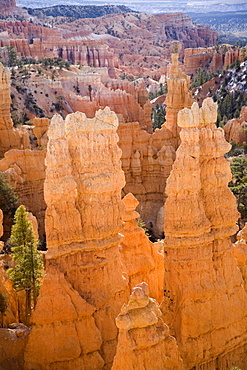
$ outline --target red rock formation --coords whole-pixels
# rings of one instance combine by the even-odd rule
[[[126,208],[125,216],[124,218],[125,224],[121,234],[125,235],[120,248],[121,259],[123,266],[123,271],[129,276],[129,284],[130,290],[143,281],[145,281],[149,286],[150,294],[160,303],[163,297],[164,262],[164,257],[158,250],[156,245],[151,242],[145,234],[145,232],[142,228],[138,227],[136,219],[140,217],[140,216],[135,210],[139,202],[136,199],[130,192],[123,198],[123,202]]]
[[[236,46],[230,47],[228,46],[225,56],[224,64],[224,68],[230,67],[229,66],[233,63],[234,63],[237,58],[242,62],[246,56],[246,49],[244,48],[234,47]]]
[[[212,369],[216,367],[223,369],[233,366],[245,368],[247,364],[247,358],[243,354],[246,341],[247,305],[247,295],[243,288],[243,282],[231,247],[230,236],[236,232],[236,221],[238,217],[235,198],[227,186],[231,178],[229,164],[222,155],[229,151],[230,146],[224,139],[223,130],[216,127],[214,123],[217,117],[217,107],[210,97],[203,102],[202,109],[194,102],[191,110],[185,109],[179,112],[178,125],[183,129],[180,133],[181,141],[170,176],[167,181],[166,192],[168,196],[165,206],[165,277],[164,281],[165,295],[163,306],[164,318],[176,336],[186,368],[190,369],[194,366]]]
[[[116,323],[119,330],[117,353],[114,360],[112,370],[148,369],[157,370],[178,370],[183,368],[183,365],[175,338],[170,335],[168,326],[161,320],[161,312],[156,301],[149,297],[148,284],[142,283],[133,288],[128,304],[123,306],[121,312],[117,318]]]
[[[20,57],[30,57],[38,59],[43,57],[48,58],[57,58],[61,57],[66,60],[68,60],[75,64],[78,63],[84,65],[88,65],[98,67],[106,67],[111,68],[118,67],[118,60],[113,51],[106,44],[101,41],[86,40],[80,41],[60,39],[62,37],[53,33],[50,36],[46,34],[41,36],[35,35],[40,32],[40,28],[36,28],[33,33],[27,29],[27,35],[24,36],[28,39],[18,39],[0,40],[0,47],[13,46]],[[32,39],[32,43],[29,42],[28,38],[30,34],[35,34]],[[42,28],[42,35],[43,29],[50,30],[49,28]]]
[[[23,137],[14,129],[12,120],[10,114],[10,106],[11,102],[10,95],[10,75],[8,69],[3,67],[3,66],[0,62],[0,157],[3,157],[4,153],[8,150],[12,148],[20,148],[18,149],[24,148],[28,146],[29,140],[25,135]]]
[[[9,184],[14,188],[16,193],[20,199],[21,203],[25,205],[28,211],[31,211],[37,218],[39,225],[39,229],[40,239],[43,240],[44,232],[44,217],[46,206],[44,199],[44,190],[45,168],[44,161],[46,153],[44,150],[32,151],[28,149],[22,150],[13,149],[5,153],[4,157],[0,162],[0,170],[4,178],[7,179]]]
[[[192,76],[195,76],[197,72],[198,68],[205,69],[210,72],[216,72],[220,71],[224,68],[229,67],[237,58],[241,61],[243,61],[246,55],[246,51],[242,48],[236,47],[232,47],[229,45],[220,45],[222,46],[203,48],[188,48],[184,50],[184,72]]]
[[[49,40],[55,39],[59,36],[58,35],[55,29],[38,25],[36,25],[27,21],[4,21],[0,22],[0,27],[1,31],[7,31],[9,35],[9,39],[25,39],[29,41],[34,40],[32,39],[37,38],[42,40],[51,39]],[[25,40],[21,40],[19,41],[23,41]]]
[[[167,78],[168,92],[165,103],[166,105],[166,118],[165,127],[169,129],[172,133],[174,138],[178,141],[179,137],[179,129],[177,125],[177,116],[179,111],[185,107],[190,108],[192,103],[192,99],[190,89],[190,78],[182,72],[178,65],[178,57],[182,47],[180,42],[174,41],[171,44],[170,50],[172,58],[172,64]]]
[[[118,138],[116,132],[118,123],[116,115],[107,108],[103,111],[98,111],[94,119],[87,119],[83,113],[76,113],[67,116],[65,121],[58,115],[52,119],[48,134],[49,138],[46,161],[47,167],[45,185],[45,198],[47,205],[46,217],[47,255],[48,274],[54,265],[73,288],[81,301],[85,300],[89,305],[93,306],[92,314],[102,337],[101,355],[105,362],[105,369],[109,368],[115,354],[117,331],[114,320],[119,312],[123,303],[127,301],[127,283],[122,275],[118,246],[121,239],[119,232],[122,228],[122,206],[120,192],[124,184],[124,175],[121,169],[120,157],[121,153],[117,145]],[[68,359],[72,367],[73,362],[65,356],[70,351],[71,346],[67,339],[67,334],[64,330],[59,337],[59,343],[54,342],[53,346],[54,350],[61,349],[62,343],[66,343],[60,367],[66,366]],[[39,343],[41,347],[46,337],[46,326],[38,326],[42,319],[37,314],[34,318],[36,324],[40,331]],[[80,358],[83,351],[82,345],[78,339],[73,355],[76,364],[82,366]],[[34,353],[37,346],[37,338],[34,332],[26,358],[29,362],[29,353]],[[88,339],[82,324],[78,333],[78,338]],[[63,317],[59,320],[54,316],[53,320],[57,321],[57,325],[62,325]],[[48,283],[44,282],[43,289],[45,298]],[[68,315],[68,320],[72,321],[76,319]],[[47,361],[56,359],[47,357]],[[40,299],[43,300],[41,292]]]
[[[246,132],[247,126],[247,108],[245,105],[241,110],[239,118],[236,118],[228,121],[224,127],[225,137],[228,142],[232,140],[236,141],[234,142],[241,145],[245,142],[247,142],[247,130]]]
[[[206,66],[211,64],[213,58],[215,54],[214,53],[214,49],[212,48],[188,48],[184,50],[184,69],[185,73],[191,75],[195,75],[198,68],[206,69]],[[223,63],[222,66],[220,67],[223,67]]]

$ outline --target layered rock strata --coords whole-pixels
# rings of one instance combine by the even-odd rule
[[[144,369],[161,370],[159,369],[170,370],[178,370],[183,368],[176,340],[169,333],[169,327],[161,320],[161,312],[156,301],[149,297],[148,284],[142,283],[133,288],[128,304],[123,306],[121,312],[116,319],[116,323],[119,330],[117,353],[114,360],[112,370],[127,370],[134,369],[139,370]]]
[[[121,260],[123,265],[123,271],[128,274],[130,291],[138,284],[145,281],[149,286],[150,295],[156,299],[160,303],[163,297],[164,264],[164,258],[162,252],[158,251],[158,246],[152,243],[145,234],[145,230],[137,225],[137,220],[140,216],[135,210],[139,202],[137,200],[130,192],[122,199],[126,209],[124,219],[125,223],[122,232],[124,236],[120,249]]]
[[[0,47],[13,46],[15,49],[19,57],[40,58],[44,57],[47,58],[61,58],[70,61],[74,64],[81,64],[86,66],[103,67],[113,68],[118,67],[119,63],[118,58],[114,55],[114,51],[107,46],[103,41],[85,40],[79,42],[75,40],[65,40],[58,34],[54,32],[54,30],[48,28],[48,32],[44,27],[35,26],[26,22],[17,22],[16,29],[20,31],[20,36],[24,36],[27,38],[23,38],[4,40],[0,40]],[[13,22],[6,22],[6,24],[1,26],[2,29],[10,30]],[[29,39],[33,39],[31,44]],[[30,35],[34,35],[31,38]]]
[[[117,331],[114,320],[118,314],[123,303],[127,301],[128,291],[127,281],[123,278],[118,246],[122,238],[119,233],[122,228],[123,223],[122,219],[123,207],[121,200],[121,189],[124,185],[124,175],[120,163],[121,152],[117,145],[118,137],[116,133],[118,123],[117,116],[107,108],[97,112],[94,119],[87,119],[85,114],[78,112],[67,116],[64,122],[61,116],[57,115],[53,117],[48,133],[49,138],[46,161],[47,168],[44,192],[47,205],[46,218],[46,234],[48,251],[47,256],[47,267],[48,275],[54,266],[59,270],[59,274],[71,285],[81,301],[85,301],[92,307],[90,312],[101,335],[102,345],[98,344],[98,350],[105,363],[104,368],[109,368],[115,354]],[[34,323],[42,334],[41,338],[40,347],[46,337],[46,325],[39,326],[41,322],[38,313],[34,318]],[[26,356],[30,369],[32,365],[30,354],[35,352],[38,339],[34,336],[29,345],[29,350]],[[82,344],[77,346],[73,356],[77,364],[83,352]],[[61,332],[60,343],[67,343],[67,332]],[[78,336],[77,345],[81,336],[87,337],[82,324]],[[64,355],[58,369],[66,367],[66,356]],[[44,296],[41,290],[40,301],[45,297],[45,292],[47,288],[46,279],[43,286]],[[54,341],[52,345],[53,352],[57,352],[57,345]],[[64,353],[69,352],[70,343],[64,347]],[[51,366],[55,366],[55,359],[51,357]],[[62,317],[59,321],[54,317],[55,321],[62,325]],[[74,318],[67,319],[73,322]]]
[[[18,131],[14,129],[12,120],[10,114],[10,106],[11,102],[10,93],[10,74],[7,68],[5,68],[0,62],[0,157],[3,157],[4,153],[10,149],[13,148],[23,149],[29,147],[29,139],[27,135],[21,136]]]
[[[217,117],[217,105],[209,98],[203,102],[202,109],[194,102],[191,110],[185,109],[179,112],[178,124],[182,129],[180,133],[181,144],[176,154],[176,160],[167,183],[166,192],[168,197],[165,206],[165,271],[164,288],[165,296],[162,308],[164,314],[164,318],[176,336],[183,360],[188,370],[195,366],[199,369],[210,369],[214,368],[225,369],[235,365],[245,369],[247,365],[247,359],[244,353],[244,343],[246,343],[247,305],[247,297],[243,287],[243,280],[237,265],[231,245],[230,236],[236,232],[236,222],[238,217],[235,198],[227,186],[231,178],[230,166],[223,156],[230,149],[230,145],[225,141],[223,130],[216,127],[214,123]]]

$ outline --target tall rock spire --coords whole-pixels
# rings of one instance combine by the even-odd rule
[[[117,145],[118,139],[117,133],[118,121],[116,114],[107,107],[103,111],[99,109],[93,119],[88,119],[84,114],[79,112],[68,115],[64,121],[59,115],[53,117],[48,133],[48,141],[46,162],[47,168],[44,192],[47,205],[46,217],[47,259],[47,276],[44,281],[39,299],[39,311],[41,316],[45,294],[52,291],[50,286],[52,282],[50,278],[53,270],[57,278],[57,285],[53,287],[56,294],[69,295],[67,299],[69,307],[73,306],[73,296],[79,296],[76,300],[79,305],[84,301],[92,307],[88,309],[102,338],[93,347],[97,354],[97,367],[84,363],[85,368],[101,368],[102,364],[99,360],[99,352],[105,363],[105,369],[109,369],[116,351],[117,337],[117,328],[115,324],[115,319],[119,312],[123,303],[127,302],[129,291],[126,279],[123,278],[119,252],[119,244],[123,237],[118,233],[122,230],[123,222],[123,205],[121,199],[121,190],[125,183],[124,174],[121,168],[121,152]],[[74,340],[79,346],[70,359],[70,366],[75,363],[77,368],[81,368],[87,354],[80,343],[85,343],[88,334],[82,322],[80,327],[73,331],[73,336],[77,334]],[[42,369],[47,369],[48,363],[43,364],[42,358],[46,357],[45,348],[40,341],[40,348],[44,349],[39,361],[36,356],[30,357],[39,340],[34,334],[30,336],[29,351],[26,355],[27,362],[30,368],[40,365]],[[66,354],[70,354],[66,331],[61,332],[59,344],[52,340],[53,353],[62,348],[57,346],[64,342],[64,369],[68,365]],[[42,333],[41,337],[45,338],[47,326],[39,327],[40,323],[39,315],[35,314],[33,332]],[[49,324],[61,325],[54,311],[53,318],[49,318]],[[64,279],[68,282],[66,289],[61,292],[61,286]],[[49,366],[57,361],[55,356],[51,356]],[[81,321],[89,313],[83,312],[79,316]],[[74,324],[74,316],[68,316],[67,320]],[[92,323],[92,330],[98,335]],[[55,292],[52,300],[56,301]]]
[[[178,141],[179,137],[179,130],[177,124],[177,116],[179,111],[184,108],[190,108],[192,104],[192,99],[190,90],[190,77],[183,73],[179,65],[178,59],[182,46],[179,41],[171,41],[170,51],[172,60],[172,66],[171,64],[167,80],[168,88],[168,92],[165,103],[166,105],[166,120],[165,127],[172,131],[173,135]]]
[[[177,151],[173,168],[167,182],[166,192],[168,196],[165,206],[165,278],[164,282],[165,296],[163,304],[164,320],[171,328],[172,332],[176,334],[182,357],[188,368],[202,364],[206,364],[207,368],[224,368],[233,366],[246,367],[246,360],[241,357],[246,339],[247,307],[247,297],[243,287],[243,281],[235,260],[230,238],[237,230],[236,223],[238,216],[235,198],[227,186],[231,178],[229,164],[223,156],[230,149],[230,145],[225,141],[223,129],[216,127],[214,123],[217,117],[217,104],[210,97],[203,102],[202,109],[194,102],[191,110],[187,108],[178,113],[178,124],[181,129],[181,144]]]

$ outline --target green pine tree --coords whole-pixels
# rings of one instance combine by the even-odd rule
[[[42,278],[44,269],[43,265],[42,256],[37,249],[38,241],[35,237],[31,222],[27,218],[27,212],[25,207],[22,204],[16,211],[14,218],[14,225],[12,226],[10,242],[12,244],[13,258],[15,264],[14,268],[10,268],[8,272],[13,283],[13,286],[16,291],[20,291],[24,290],[26,295],[26,309],[25,311],[26,323],[28,326],[31,313],[32,302],[35,308],[41,283],[40,279]]]

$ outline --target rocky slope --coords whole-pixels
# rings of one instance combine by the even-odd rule
[[[175,39],[183,42],[184,48],[212,46],[217,42],[217,33],[207,27],[193,24],[190,17],[181,13],[153,15],[141,13],[125,13],[108,15],[97,18],[91,18],[79,19],[73,22],[70,18],[61,17],[43,20],[37,20],[34,16],[31,24],[26,21],[22,22],[0,22],[0,28],[2,32],[0,36],[1,46],[13,45],[20,56],[35,57],[58,57],[62,56],[66,59],[84,64],[97,66],[92,58],[88,59],[91,48],[101,44],[103,49],[112,49],[115,57],[119,59],[119,63],[106,64],[104,57],[98,65],[104,66],[115,67],[119,64],[128,67],[127,70],[137,75],[141,73],[149,74],[157,68],[166,68],[169,55],[169,42]],[[68,50],[67,54],[61,55],[61,49]],[[85,58],[79,55],[85,54]],[[28,39],[28,44],[24,39]]]

